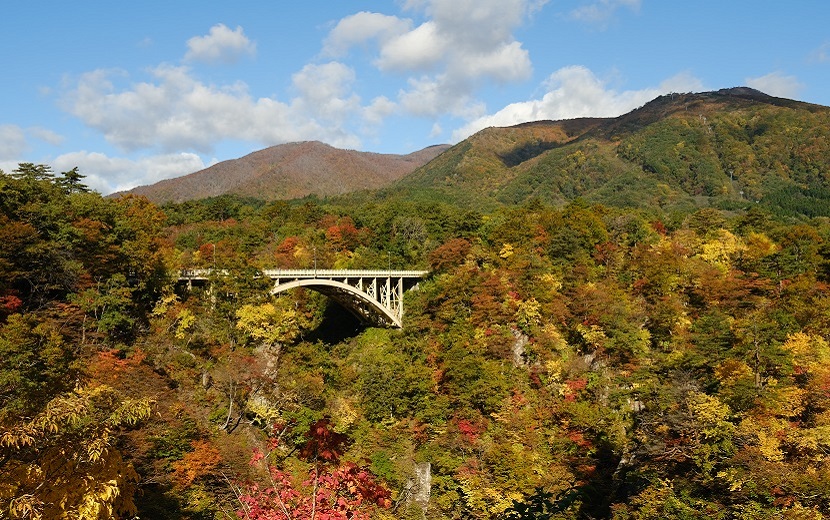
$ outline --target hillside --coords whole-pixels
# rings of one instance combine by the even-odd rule
[[[668,212],[683,212],[702,207],[737,209],[758,203],[775,213],[809,217],[830,215],[830,108],[771,96],[743,86],[711,92],[663,95],[635,110],[615,118],[585,118],[557,121],[537,121],[514,126],[488,128],[451,147],[439,144],[408,155],[387,155],[337,149],[319,142],[292,143],[268,148],[235,160],[226,161],[196,173],[131,190],[157,203],[178,202],[232,194],[270,200],[296,199],[307,195],[330,196],[347,195],[348,201],[366,200],[348,195],[363,190],[377,190],[369,198],[449,202],[469,209],[489,209],[535,199],[558,205],[577,198],[618,207],[658,208]]]
[[[748,88],[735,88],[695,94],[671,94],[657,98],[638,109],[616,118],[534,122],[506,128],[487,128],[464,141],[383,191],[385,196],[452,201],[469,207],[490,207],[517,203],[534,198],[557,205],[577,197],[619,207],[661,208],[664,212],[710,206],[728,209],[759,203],[775,211],[807,216],[830,215],[830,108],[773,97]]]
[[[435,145],[407,155],[380,154],[337,149],[319,141],[292,143],[270,147],[250,154],[239,159],[224,161],[208,168],[179,178],[165,180],[152,185],[138,187],[128,192],[146,196],[155,203],[179,202],[229,194],[257,197],[268,200],[299,198],[311,194],[321,196],[338,195],[354,191],[379,188],[399,179],[430,160],[446,149],[447,145]]]
[[[830,519],[830,219],[828,213],[826,108],[734,89],[714,93],[664,96],[621,118],[544,122],[484,130],[444,153],[388,191],[282,201],[231,195],[157,206],[143,197],[103,197],[84,186],[76,170],[53,175],[49,166],[26,163],[0,176],[0,518],[292,519],[647,520],[656,518],[767,519]],[[342,295],[301,287],[277,293],[262,269],[347,270],[384,301],[384,281],[364,278],[367,270],[424,269],[430,273],[398,301],[404,317],[402,329],[378,328],[340,306]],[[176,282],[181,270],[212,269],[205,283]]]
[[[755,205],[747,212],[705,208],[668,220],[661,214],[575,202],[559,206],[538,202],[477,213],[439,203],[398,200],[336,206],[330,200],[254,202],[230,216],[205,215],[197,202],[176,205],[191,216],[170,227],[169,215],[142,197],[104,198],[39,166],[25,165],[12,175],[0,174],[0,399],[0,518],[296,519],[647,520],[658,518],[766,519],[830,519],[830,219],[776,219]],[[275,295],[260,268],[424,269],[432,273],[404,295],[404,327],[393,330],[362,325],[331,298],[304,288]],[[217,268],[207,286],[175,284],[177,269]]]

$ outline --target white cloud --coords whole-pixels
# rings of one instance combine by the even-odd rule
[[[412,25],[411,21],[392,16],[368,12],[360,12],[341,19],[325,40],[323,50],[324,54],[331,56],[341,56],[347,53],[352,46],[361,45],[373,39],[377,39],[382,44],[393,38],[411,30]]]
[[[358,119],[355,125],[364,124],[359,118],[363,114],[359,99],[351,90],[355,72],[337,61],[319,65],[308,65],[292,77],[297,96],[286,102],[271,98],[253,98],[244,82],[221,86],[207,85],[194,78],[187,67],[161,66],[152,71],[152,81],[136,83],[119,90],[112,82],[119,72],[101,70],[84,74],[63,100],[65,108],[89,126],[102,132],[106,139],[123,150],[155,149],[166,152],[183,150],[210,151],[217,142],[224,140],[240,140],[260,143],[266,146],[300,140],[322,140],[334,146],[359,147],[359,138],[347,130],[353,118]]]
[[[421,9],[432,19],[425,24],[432,27],[425,35],[430,37],[436,53],[444,58],[447,65],[444,74],[453,75],[458,67],[469,61],[480,63],[490,60],[494,63],[488,67],[470,67],[457,71],[459,75],[471,76],[475,79],[482,77],[496,78],[501,81],[526,79],[531,69],[530,61],[525,51],[521,50],[521,43],[515,40],[513,33],[523,22],[535,4],[525,0],[430,0],[422,3]],[[507,64],[502,58],[507,48],[515,61]],[[385,48],[382,54],[389,60],[390,48]]]
[[[515,41],[493,48],[490,52],[483,54],[472,54],[461,57],[459,62],[453,68],[456,72],[452,75],[463,77],[489,77],[498,82],[503,83],[529,79],[531,72],[530,61],[528,52],[522,48],[520,43]]]
[[[10,173],[18,167],[19,161],[15,160],[0,160],[0,171],[6,173]]]
[[[326,136],[327,142],[343,148],[359,148],[360,140],[346,130],[350,119],[362,113],[361,100],[351,89],[355,77],[352,68],[338,62],[330,62],[322,65],[307,65],[299,72],[292,76],[293,85],[300,95],[293,100],[289,110],[289,116],[302,125],[299,129],[308,133],[309,136]]]
[[[615,117],[640,106],[660,95],[675,91],[697,91],[703,88],[699,80],[687,74],[680,74],[666,80],[656,87],[619,92],[607,88],[604,82],[598,78],[588,69],[582,66],[570,66],[558,70],[549,77],[545,85],[547,91],[542,98],[508,105],[496,113],[478,118],[453,132],[453,141],[459,141],[484,128],[491,126],[508,126],[535,120],[557,120],[584,117]]]
[[[220,23],[211,28],[208,35],[190,38],[187,42],[188,51],[185,55],[185,61],[195,61],[213,64],[220,63],[233,63],[239,60],[242,56],[247,55],[253,56],[256,52],[256,45],[245,36],[241,26],[233,30]]]
[[[64,108],[90,127],[102,133],[106,140],[125,152],[148,151],[155,153],[186,151],[209,153],[218,142],[230,140],[258,143],[264,146],[303,140],[320,140],[341,148],[360,148],[360,135],[374,135],[386,117],[401,111],[429,117],[448,114],[470,120],[484,116],[485,107],[472,96],[483,82],[505,83],[528,79],[532,70],[529,54],[512,35],[530,13],[545,3],[539,0],[426,0],[406,4],[428,18],[417,26],[411,20],[364,11],[340,20],[324,42],[324,55],[346,54],[352,47],[371,43],[376,46],[375,65],[383,71],[406,74],[419,73],[409,78],[395,101],[381,95],[365,105],[355,91],[355,70],[337,61],[307,65],[293,75],[291,95],[285,99],[253,96],[245,83],[209,84],[199,80],[188,66],[161,65],[149,71],[149,77],[134,82],[123,70],[97,70],[82,75],[62,98]],[[189,39],[186,61],[228,62],[256,51],[240,26],[233,30],[220,23],[211,28],[207,35]]]
[[[433,117],[448,111],[456,115],[465,114],[469,116],[481,111],[480,103],[471,102],[473,93],[487,81],[506,83],[526,80],[533,73],[529,55],[513,34],[529,15],[545,4],[547,0],[407,0],[404,8],[427,17],[426,21],[416,26],[409,20],[363,12],[341,20],[329,36],[326,47],[344,54],[350,47],[375,38],[378,46],[375,64],[381,71],[421,75],[407,78],[408,87],[399,92],[400,106],[414,115]]]
[[[700,92],[706,90],[706,88],[700,80],[688,72],[682,72],[662,81],[658,87],[659,95],[675,92],[677,93],[688,92]]]
[[[4,171],[9,172],[17,168],[18,163],[31,161],[24,156],[30,152],[31,146],[27,136],[44,141],[52,145],[59,145],[64,141],[63,137],[56,133],[50,130],[38,127],[29,128],[25,130],[15,125],[7,124],[0,126],[0,168]]]
[[[319,65],[311,64],[304,66],[302,70],[292,75],[292,83],[300,94],[300,98],[311,105],[310,109],[328,113],[331,108],[330,104],[352,103],[357,99],[355,95],[350,93],[355,77],[354,71],[349,67],[339,62],[334,61]]]
[[[485,111],[484,104],[473,100],[472,96],[464,92],[469,89],[467,85],[463,84],[459,87],[453,83],[459,81],[464,82],[463,78],[446,75],[435,77],[411,78],[408,82],[410,89],[399,92],[400,106],[411,115],[426,117],[433,117],[448,114],[465,119],[480,117]]]
[[[426,22],[413,30],[393,38],[380,47],[380,55],[376,63],[381,70],[399,71],[403,72],[428,69],[436,65],[444,56],[450,42],[441,35],[435,23]]]
[[[374,99],[373,99],[371,103],[363,109],[363,119],[370,127],[370,132],[379,127],[387,117],[393,114],[397,109],[397,104],[390,100],[384,96],[380,96]]]
[[[754,78],[746,78],[746,84],[750,87],[761,91],[772,96],[788,98],[795,98],[802,89],[805,86],[799,82],[795,76],[788,76],[778,72],[773,72],[763,76]]]
[[[34,127],[27,130],[34,137],[49,144],[57,146],[62,144],[65,140],[65,137],[49,129],[38,127]]]
[[[0,160],[7,161],[17,161],[24,153],[28,148],[28,146],[24,131],[19,126],[7,124],[5,125],[0,125]]]
[[[77,166],[80,173],[86,176],[83,182],[91,188],[104,194],[127,190],[141,185],[145,185],[195,172],[207,167],[199,156],[191,153],[178,153],[149,156],[134,160],[121,157],[110,157],[101,153],[82,151],[58,156],[52,163],[54,171],[67,171]]]
[[[584,5],[570,12],[570,18],[592,24],[602,28],[612,19],[618,9],[622,7],[630,9],[634,11],[638,11],[641,5],[641,0],[601,0],[588,4]]]
[[[423,9],[435,22],[441,31],[453,40],[453,43],[469,48],[481,50],[512,40],[512,31],[519,27],[529,12],[536,9],[539,3],[526,0],[430,0],[424,3]]]

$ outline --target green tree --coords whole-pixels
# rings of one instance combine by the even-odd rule
[[[86,176],[79,173],[78,167],[75,167],[70,170],[61,173],[60,177],[56,179],[57,184],[68,194],[77,193],[88,193],[90,190],[82,181]]]
[[[54,179],[54,175],[50,166],[41,164],[36,165],[32,163],[20,163],[16,169],[12,171],[12,176],[17,179],[28,181],[51,181]]]
[[[74,355],[73,348],[67,344],[58,327],[46,320],[40,320],[33,314],[11,314],[0,328],[0,426],[37,413],[50,399],[59,393],[68,389],[78,372],[78,368],[73,361]]]

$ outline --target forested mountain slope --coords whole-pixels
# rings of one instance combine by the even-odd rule
[[[830,214],[830,108],[773,97],[745,87],[695,94],[674,94],[663,96],[630,113],[616,118],[537,122],[505,128],[488,128],[465,140],[383,192],[388,195],[454,201],[468,206],[491,207],[537,198],[548,203],[561,204],[576,197],[609,205],[687,211],[698,207],[743,208],[756,203],[769,207],[772,211],[811,216]]]
[[[404,176],[427,162],[446,149],[447,145],[435,145],[407,155],[379,154],[338,149],[320,142],[300,142],[273,146],[234,160],[224,161],[203,170],[184,176],[133,189],[128,192],[145,196],[157,203],[186,201],[231,194],[261,198],[265,200],[298,198],[309,195],[323,196],[338,195],[354,191],[380,188]]]

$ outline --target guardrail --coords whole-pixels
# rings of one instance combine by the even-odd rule
[[[348,270],[326,269],[265,269],[261,271],[262,275],[273,279],[282,278],[350,278],[389,277],[422,278],[429,274],[429,271],[417,270]],[[231,271],[224,269],[182,269],[179,275],[179,280],[205,280],[215,273],[221,276],[228,276]]]

